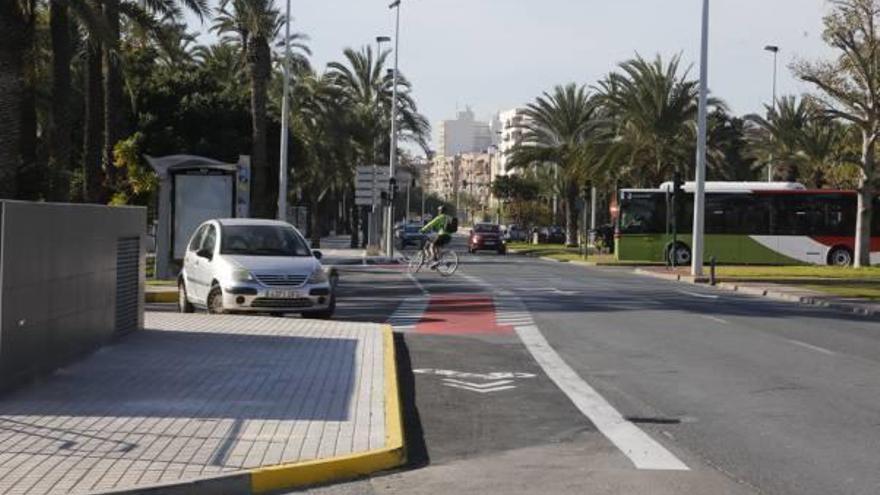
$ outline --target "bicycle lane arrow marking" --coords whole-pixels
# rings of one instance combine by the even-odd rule
[[[482,394],[497,392],[514,389],[516,388],[515,379],[528,379],[533,378],[537,375],[531,373],[513,372],[503,372],[481,373],[462,372],[451,370],[432,369],[417,369],[412,372],[416,374],[432,375],[446,377],[442,379],[442,385],[452,388],[460,389]],[[466,381],[452,377],[472,379],[493,380],[486,382],[478,382]]]

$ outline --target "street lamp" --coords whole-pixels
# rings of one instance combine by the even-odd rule
[[[373,245],[377,243],[377,236],[379,229],[376,217],[376,213],[375,196],[372,201],[371,207],[368,218],[367,237],[367,245]],[[377,174],[377,164],[379,160],[379,147],[374,140],[373,147],[374,156],[372,161],[374,182],[373,187],[373,191],[375,191],[375,178]],[[381,53],[381,47],[383,43],[391,42],[391,38],[387,36],[377,36],[375,39],[377,48],[376,55],[377,64]],[[376,93],[374,101],[374,114],[378,116],[379,110],[380,90],[379,81],[377,81]],[[377,119],[377,127],[379,123]]]
[[[763,50],[773,53],[773,66],[772,89],[772,112],[776,112],[777,98],[777,62],[779,47],[774,45],[767,45]],[[768,182],[773,182],[773,156],[771,152],[768,163]]]
[[[398,72],[400,17],[400,8],[401,0],[396,0],[389,5],[389,9],[395,9],[396,13],[394,44],[395,42],[394,57],[394,68],[392,84],[391,126],[389,170],[389,181],[393,181],[395,177],[395,171],[397,163],[397,91],[399,71]],[[389,189],[391,201],[390,201],[387,212],[386,231],[385,235],[386,241],[386,257],[393,257],[393,237],[394,191],[392,185]]]
[[[699,100],[698,122],[697,161],[695,176],[694,209],[691,275],[696,276],[702,276],[703,272],[704,226],[705,192],[706,156],[707,121],[707,106],[708,52],[709,14],[709,0],[703,0],[701,43],[701,54]],[[677,256],[676,246],[672,246],[672,256]]]
[[[291,0],[287,0],[286,5],[285,30],[285,53],[283,67],[283,89],[281,127],[281,137],[279,165],[279,184],[277,204],[277,218],[283,221],[287,220],[288,163],[289,114],[290,70],[289,64],[290,60],[290,22]]]

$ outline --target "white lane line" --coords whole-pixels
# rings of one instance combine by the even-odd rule
[[[728,324],[731,323],[723,319],[708,315],[700,315],[702,318],[710,320],[719,323],[724,324]]]
[[[652,438],[632,423],[628,421],[595,390],[585,381],[555,352],[535,325],[515,327],[516,332],[533,357],[549,377],[569,398],[580,411],[625,455],[633,462],[638,469],[655,470],[670,470],[685,471],[689,469],[685,464]]]
[[[419,289],[423,295],[428,295],[428,292],[424,287],[417,279],[413,274],[413,273],[408,271],[406,272],[408,277],[413,283]]]
[[[695,292],[693,292],[682,290],[677,290],[677,292],[699,298],[710,299],[717,299],[721,296],[715,295],[703,294]]]
[[[836,355],[836,352],[830,350],[825,348],[809,344],[801,341],[790,339],[784,339],[791,343],[798,346],[828,355]]]

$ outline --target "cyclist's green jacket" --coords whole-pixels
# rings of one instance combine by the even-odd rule
[[[436,230],[440,236],[448,236],[449,234],[447,231],[448,224],[452,221],[451,217],[445,214],[439,214],[421,229],[420,232],[423,233],[431,231]]]

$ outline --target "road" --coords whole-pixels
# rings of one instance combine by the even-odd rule
[[[681,493],[880,494],[880,322],[831,311],[643,277],[623,269],[581,267],[514,256],[465,256],[459,273],[447,279],[429,271],[412,277],[399,270],[374,268],[343,272],[338,318],[393,322],[396,326],[411,466],[396,473],[309,491],[316,494],[506,493],[676,494]]]

